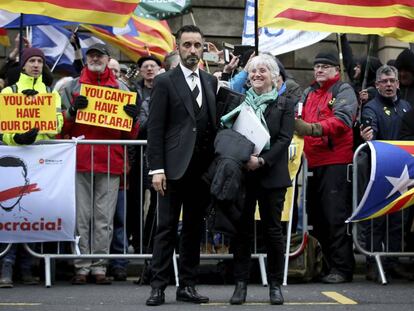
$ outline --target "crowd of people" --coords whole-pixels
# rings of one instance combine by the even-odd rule
[[[320,242],[325,260],[320,282],[335,284],[352,281],[355,264],[351,230],[345,221],[352,213],[352,186],[349,180],[349,166],[353,161],[355,147],[361,142],[379,139],[386,140],[413,139],[414,71],[414,53],[409,49],[404,49],[396,59],[383,65],[379,59],[371,57],[354,58],[346,37],[342,37],[348,82],[341,81],[339,60],[335,51],[320,51],[313,60],[313,80],[307,88],[299,86],[277,58],[267,53],[255,54],[252,49],[240,57],[234,56],[213,75],[201,66],[205,38],[198,26],[185,25],[176,34],[176,50],[165,56],[164,62],[152,55],[141,57],[135,65],[128,68],[113,58],[105,44],[95,44],[87,49],[84,67],[78,58],[73,68],[79,73],[54,83],[43,52],[24,41],[25,48],[19,59],[17,49],[13,50],[1,70],[2,94],[19,93],[29,96],[53,92],[57,94],[56,107],[57,135],[41,134],[36,127],[24,133],[0,133],[1,141],[7,145],[28,145],[47,139],[81,137],[100,140],[148,140],[142,156],[139,146],[78,145],[76,176],[76,236],[80,236],[78,246],[81,254],[123,254],[131,248],[137,252],[152,252],[150,271],[151,294],[145,304],[155,306],[165,303],[165,289],[170,282],[171,260],[175,250],[179,251],[179,286],[175,295],[178,301],[205,303],[210,300],[196,291],[197,269],[200,262],[200,246],[206,214],[214,197],[214,206],[235,205],[235,213],[230,219],[235,229],[228,242],[235,259],[233,263],[235,287],[230,304],[242,304],[246,301],[256,205],[258,201],[267,258],[267,276],[269,280],[269,302],[277,305],[285,303],[281,288],[285,255],[285,240],[281,218],[286,191],[291,184],[288,167],[288,149],[294,133],[304,139],[304,152],[308,162],[309,172],[306,206],[313,236]],[[136,92],[136,102],[127,103],[122,109],[133,122],[130,132],[76,122],[77,113],[88,107],[88,97],[79,94],[83,84]],[[371,251],[387,250],[397,252],[404,248],[402,234],[409,235],[413,221],[413,210],[403,216],[399,213],[376,219],[373,224],[362,226],[365,245]],[[110,284],[112,280],[126,280],[128,261],[124,259],[102,260],[76,259],[72,284]],[[1,260],[0,288],[13,287],[13,270],[18,255],[18,271],[24,284],[38,284],[33,272],[34,259],[15,243]],[[263,148],[257,152],[253,143],[232,129],[239,114],[249,108],[270,137]],[[405,277],[410,274],[402,270],[396,257],[386,259],[385,271],[391,277]],[[237,92],[231,103],[220,103],[215,99],[220,86]],[[378,274],[372,258],[367,258],[367,279],[377,280]],[[222,60],[224,54],[209,43],[211,50]],[[126,167],[128,171],[127,183],[122,177]]]

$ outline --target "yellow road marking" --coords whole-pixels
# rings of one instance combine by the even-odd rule
[[[41,303],[0,303],[0,306],[36,306],[41,305]]]
[[[335,302],[285,302],[284,305],[339,305],[339,303]],[[206,303],[200,305],[209,306],[224,306],[231,305],[227,302],[209,302],[211,303]],[[269,305],[269,302],[247,302],[242,305],[258,306],[265,305]]]
[[[336,292],[322,292],[324,295],[335,300],[336,301],[341,304],[349,305],[353,305],[358,304],[357,302],[351,299],[346,297],[343,295]]]
[[[358,304],[357,302],[351,299],[346,297],[343,295],[336,292],[322,292],[322,294],[334,300],[336,302],[286,302],[283,304],[288,305],[340,305],[338,304],[345,305],[353,305]],[[227,302],[208,302],[210,303],[203,304],[201,305],[210,306],[225,306],[230,304]],[[258,306],[263,305],[269,305],[269,302],[246,302],[244,305]]]

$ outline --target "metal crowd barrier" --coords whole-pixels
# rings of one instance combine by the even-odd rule
[[[144,149],[147,141],[139,140],[82,140],[72,140],[73,143],[92,145],[91,152],[91,157],[93,160],[94,145],[108,145],[108,164],[110,157],[110,147],[113,145],[122,145],[124,149],[124,173],[122,176],[124,187],[123,193],[124,197],[124,224],[128,219],[127,210],[126,190],[127,180],[128,146],[140,146],[139,150],[140,163],[141,163],[139,175],[141,188],[140,189],[139,219],[140,229],[140,245],[138,250],[133,254],[128,253],[128,243],[124,243],[124,248],[122,254],[89,254],[61,253],[61,242],[56,242],[56,252],[47,251],[43,243],[37,243],[41,247],[33,250],[25,243],[25,248],[32,256],[44,260],[45,282],[45,287],[51,287],[52,283],[52,260],[100,259],[121,259],[144,260],[151,259],[152,254],[144,252],[143,238],[144,234],[144,210],[143,201],[144,203],[143,179],[147,177],[143,175]],[[302,245],[290,254],[290,245],[292,220],[292,216],[288,224],[286,250],[287,257],[295,257],[297,253],[302,251],[306,243],[307,228],[306,201],[307,164],[303,160],[302,177],[302,183],[301,198],[303,210],[302,228],[303,234]],[[267,283],[265,263],[266,254],[257,253],[257,233],[255,224],[254,241],[254,251],[251,257],[259,260],[262,283],[265,287]],[[216,260],[233,259],[233,254],[213,254],[201,253],[201,259],[212,259]],[[173,263],[176,280],[176,284],[178,287],[178,268],[177,261],[179,255],[174,254],[173,259]],[[70,140],[52,140],[40,142],[43,144],[49,144],[66,143],[71,142]],[[285,260],[284,275],[283,285],[287,285],[288,260]],[[10,248],[12,244],[9,244],[4,250],[0,252],[0,258],[5,255]],[[128,240],[125,224],[124,229],[124,239]],[[291,217],[293,211],[293,200],[292,200]],[[95,173],[92,170],[91,179]],[[94,211],[92,211],[92,222]]]
[[[401,215],[401,235],[402,239],[401,244],[401,252],[392,252],[388,250],[389,242],[389,224],[388,219],[389,215],[381,216],[382,217],[386,217],[386,244],[384,247],[383,251],[373,251],[372,246],[374,242],[373,231],[373,220],[369,220],[365,221],[365,224],[359,223],[353,226],[353,239],[355,247],[359,252],[368,257],[373,257],[377,266],[382,285],[387,284],[387,280],[382,263],[381,258],[386,257],[414,257],[414,252],[405,252],[405,239],[404,235],[405,229],[405,216],[406,210],[402,210]],[[353,160],[353,173],[352,177],[353,183],[353,196],[352,200],[353,210],[355,211],[358,206],[358,164],[357,166],[358,157],[362,154],[363,150],[368,147],[367,143],[366,143],[359,146],[355,152]],[[363,225],[365,229],[369,228],[370,236],[369,242],[365,245],[361,245],[361,240],[360,235],[365,231]],[[392,155],[390,155],[390,159],[392,159]]]

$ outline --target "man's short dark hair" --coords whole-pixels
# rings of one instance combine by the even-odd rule
[[[203,39],[204,37],[204,35],[201,30],[197,26],[193,25],[183,25],[177,32],[176,37],[176,41],[179,42],[183,33],[186,32],[199,33]]]

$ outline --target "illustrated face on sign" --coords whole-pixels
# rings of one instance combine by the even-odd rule
[[[22,198],[27,192],[29,181],[27,177],[27,169],[25,163],[20,159],[15,157],[8,156],[0,158],[0,172],[1,176],[7,176],[7,178],[2,178],[1,184],[0,195],[0,208],[4,211],[9,212],[13,210],[19,203]]]

